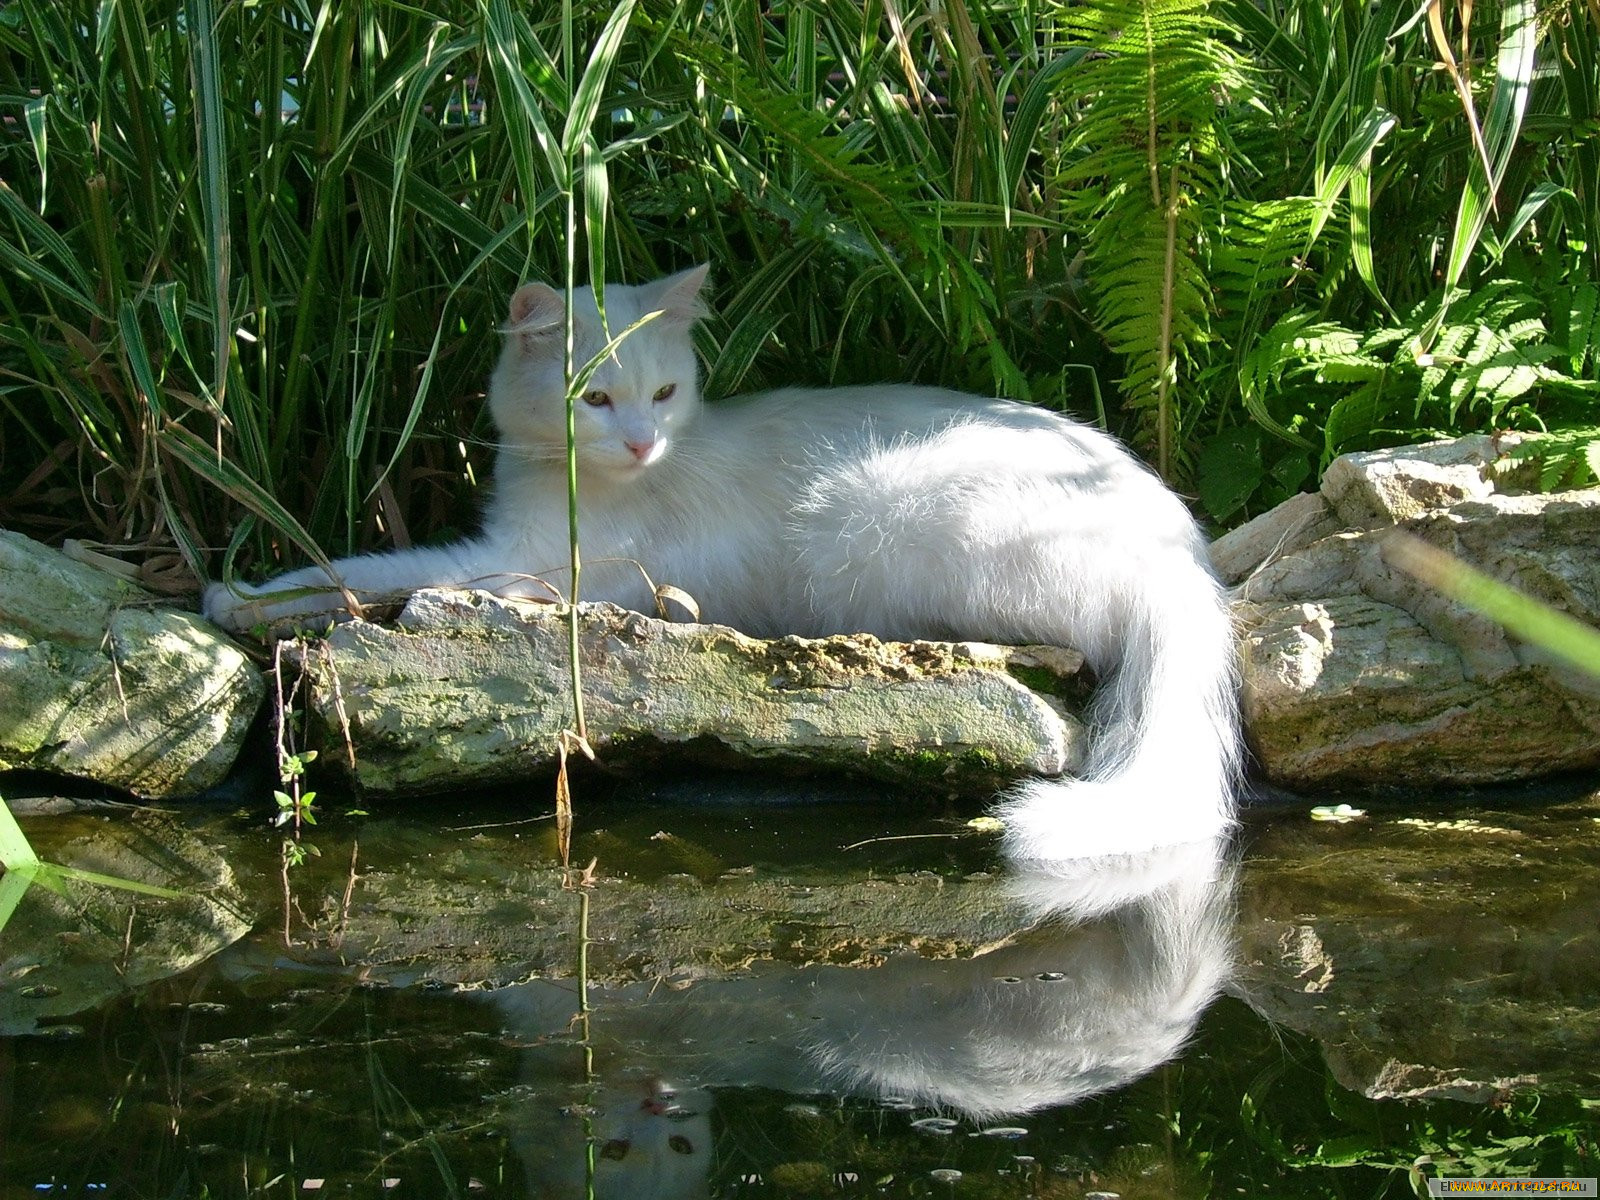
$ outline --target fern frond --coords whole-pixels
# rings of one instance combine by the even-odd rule
[[[1108,3],[1055,5],[1055,13],[1070,45],[1089,52],[1063,80],[1063,92],[1077,118],[1068,126],[1057,170],[1066,220],[1087,246],[1090,288],[1101,333],[1127,366],[1121,387],[1126,402],[1146,414],[1143,436],[1155,444],[1158,470],[1170,480],[1176,471],[1186,400],[1180,388],[1180,368],[1209,328],[1211,301],[1203,256],[1214,238],[1224,190],[1217,127],[1219,99],[1243,85],[1243,71],[1222,41],[1206,0],[1114,0]]]

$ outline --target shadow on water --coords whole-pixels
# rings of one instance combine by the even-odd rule
[[[292,944],[284,944],[273,841],[215,813],[186,823],[207,846],[223,844],[255,931],[200,963],[114,993],[100,981],[87,1011],[42,1007],[33,1033],[0,1038],[0,1200],[16,1195],[219,1196],[774,1197],[1411,1196],[1422,1173],[1594,1174],[1596,1062],[1589,1054],[1595,1007],[1596,805],[1584,800],[1537,811],[1455,813],[1322,827],[1285,812],[1258,819],[1232,853],[1208,845],[1024,879],[1001,868],[990,837],[964,822],[867,801],[749,805],[718,784],[681,784],[584,812],[572,859],[601,861],[590,899],[589,1018],[578,1023],[576,899],[561,887],[550,823],[480,802],[321,826],[322,855],[291,875]],[[19,1012],[29,980],[73,978],[57,965],[17,973],[30,949],[0,944],[0,999]],[[43,853],[84,836],[85,817],[24,822]],[[152,901],[119,901],[137,931]],[[1513,873],[1556,889],[1536,902]],[[122,970],[137,975],[137,952],[125,945]]]

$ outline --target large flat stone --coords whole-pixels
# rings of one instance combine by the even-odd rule
[[[1542,664],[1516,665],[1487,677],[1474,675],[1460,651],[1435,637],[1405,611],[1360,595],[1278,605],[1257,611],[1244,641],[1245,674],[1244,715],[1256,755],[1276,782],[1306,788],[1355,784],[1384,786],[1506,782],[1554,772],[1600,766],[1600,707],[1566,686],[1561,674]]]
[[[1081,658],[1071,651],[940,643],[884,643],[867,636],[760,641],[721,626],[669,623],[604,604],[581,609],[579,647],[588,737],[606,766],[640,769],[664,763],[822,767],[956,791],[987,787],[1027,774],[1056,774],[1073,769],[1080,757],[1082,729],[1057,697],[1078,694]],[[573,726],[566,618],[551,606],[506,601],[484,593],[424,591],[413,597],[392,627],[352,620],[301,652],[311,678],[311,707],[322,744],[338,749],[348,729],[357,784],[372,794],[421,793],[513,780],[554,764],[561,733]],[[1018,675],[1046,690],[1033,691]]]

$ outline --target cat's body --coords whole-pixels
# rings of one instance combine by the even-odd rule
[[[693,595],[703,618],[761,636],[866,632],[893,639],[930,638],[1071,645],[1082,651],[1101,679],[1084,782],[1029,781],[1005,805],[1011,850],[1032,861],[1132,850],[1212,836],[1229,822],[1236,751],[1232,637],[1223,594],[1208,569],[1203,538],[1179,500],[1108,435],[1027,405],[911,386],[778,391],[701,408],[689,327],[698,315],[703,268],[644,287],[607,289],[608,326],[615,333],[652,310],[663,314],[636,330],[597,372],[577,413],[583,598],[648,609],[652,584],[670,584]],[[489,403],[503,440],[482,534],[459,544],[353,558],[335,564],[342,583],[358,594],[404,593],[428,586],[475,586],[509,595],[547,596],[564,584],[568,554],[560,296],[530,284],[514,296],[506,349],[491,385]],[[206,613],[231,628],[334,608],[338,598],[266,599],[271,590],[328,584],[314,567],[236,595],[215,584],[206,596]],[[591,297],[583,293],[577,344],[579,363],[604,345]]]

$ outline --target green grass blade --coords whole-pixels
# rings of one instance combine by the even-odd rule
[[[38,164],[39,180],[40,212],[43,214],[49,192],[48,183],[48,152],[49,148],[47,110],[48,98],[40,97],[28,102],[24,108],[25,122]]]
[[[10,238],[0,238],[0,249],[20,280],[35,280],[60,297],[69,300],[86,314],[99,315],[99,306],[90,298],[97,289],[80,258],[61,235],[21,200],[5,180],[0,179],[0,209],[11,215],[16,227],[19,245],[14,246]],[[22,248],[31,245],[41,246],[45,252],[29,254]],[[45,259],[59,266],[65,277],[46,264]]]
[[[1485,176],[1485,165],[1474,156],[1460,200],[1443,276],[1443,299],[1436,314],[1418,337],[1418,344],[1426,350],[1437,336],[1472,255],[1480,241],[1519,136],[1534,73],[1537,36],[1534,0],[1508,0],[1502,11],[1502,41],[1496,63],[1496,82],[1483,125],[1483,140],[1492,174]]]
[[[132,302],[124,298],[118,308],[118,325],[124,351],[145,405],[153,417],[159,419],[161,412],[161,394]]]
[[[1364,168],[1351,176],[1349,183],[1350,243],[1352,256],[1358,275],[1369,292],[1393,322],[1398,319],[1379,285],[1373,254],[1371,221],[1372,185],[1370,170]]]
[[[232,320],[230,308],[231,242],[225,117],[217,52],[216,15],[212,0],[185,0],[185,14],[190,43],[199,169],[198,185],[207,238],[206,258],[208,267],[214,359],[212,366],[211,395],[219,405],[225,393],[232,345]]]
[[[1369,169],[1370,157],[1376,147],[1396,125],[1398,119],[1380,107],[1375,107],[1365,115],[1343,147],[1317,189],[1317,209],[1308,240],[1308,245],[1317,240],[1338,199],[1354,176]]]
[[[182,891],[142,882],[59,864],[41,862],[36,869],[42,877],[52,875],[61,878],[166,899],[184,899],[189,894]]]
[[[603,324],[605,320],[604,294],[606,231],[610,200],[608,169],[599,148],[592,136],[585,136],[582,142],[581,173],[583,188],[585,242],[587,247],[590,284]]]
[[[486,33],[487,41],[486,52],[500,102],[500,116],[511,123],[510,147],[525,200],[540,193],[531,150],[520,130],[527,129],[544,156],[547,169],[563,190],[571,188],[569,164],[544,115],[544,105],[535,92],[524,69],[524,63],[537,41],[508,0],[488,0]]]
[[[635,4],[635,0],[622,0],[611,13],[593,47],[588,61],[576,86],[563,130],[561,149],[568,161],[578,156],[584,139],[590,135],[604,95],[610,73],[619,53]]]
[[[215,448],[182,426],[169,422],[158,434],[158,445],[190,470],[292,540],[317,565],[332,576],[331,562],[313,537],[289,511],[263,485],[226,457],[218,457]]]
[[[1393,531],[1384,539],[1383,554],[1385,560],[1502,625],[1515,636],[1600,679],[1600,631],[1471,567],[1442,550],[1409,535]]]
[[[2,933],[23,897],[36,878],[39,870],[37,863],[8,869],[0,879],[0,933]]]
[[[0,864],[8,871],[34,866],[40,861],[5,802],[0,797]]]

